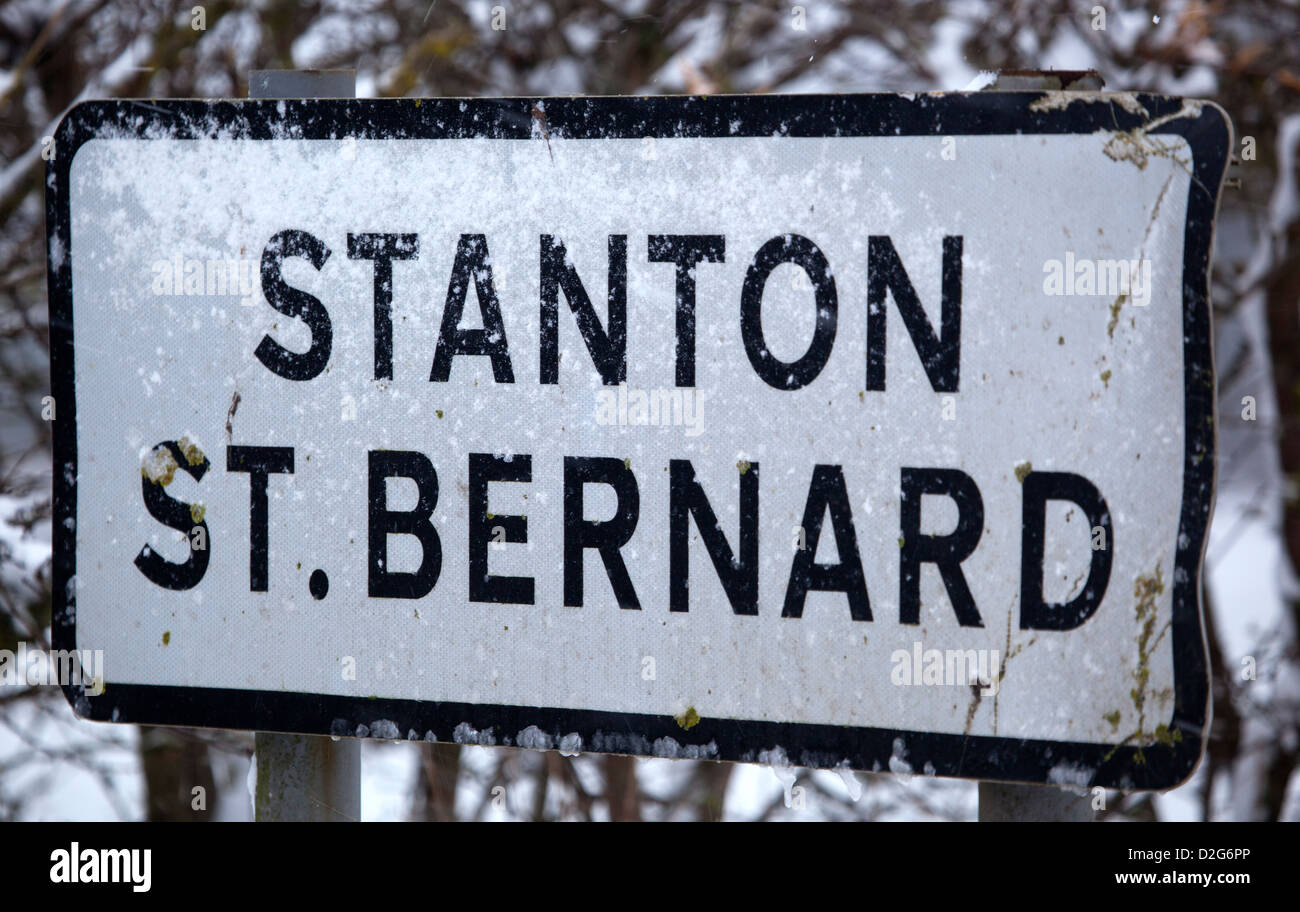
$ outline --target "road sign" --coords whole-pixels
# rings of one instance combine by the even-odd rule
[[[105,686],[66,688],[76,712],[93,719],[747,761],[1089,786],[1170,787],[1191,773],[1204,743],[1208,687],[1198,591],[1214,478],[1214,392],[1207,284],[1212,224],[1231,140],[1228,119],[1215,105],[1149,95],[998,93],[966,95],[82,103],[57,133],[48,185],[52,371],[55,397],[55,646],[102,651]]]

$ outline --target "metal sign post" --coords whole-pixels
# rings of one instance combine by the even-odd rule
[[[258,822],[360,821],[360,740],[352,739],[336,741],[320,736],[256,732],[255,739],[256,786],[254,792],[254,817]],[[355,97],[355,70],[290,70],[286,71],[251,71],[249,83],[249,98],[322,98]]]
[[[982,781],[979,784],[979,803],[978,818],[980,822],[1018,822],[1041,821],[1086,822],[1096,820],[1090,795],[1080,795],[1048,785],[1030,785]]]

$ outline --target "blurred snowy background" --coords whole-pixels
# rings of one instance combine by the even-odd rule
[[[1300,819],[1300,650],[1297,646],[1300,594],[1293,568],[1300,566],[1300,313],[1300,5],[1294,0],[1128,2],[883,0],[739,3],[722,0],[532,0],[202,3],[89,0],[14,0],[0,5],[0,631],[0,649],[49,645],[50,427],[40,412],[49,389],[42,139],[77,99],[114,97],[243,97],[254,68],[356,68],[360,97],[391,96],[960,90],[981,85],[984,71],[1025,68],[1098,69],[1110,89],[1151,91],[1214,99],[1230,113],[1240,142],[1218,222],[1213,279],[1220,417],[1218,502],[1209,542],[1206,605],[1213,674],[1213,729],[1207,755],[1192,780],[1167,794],[1111,795],[1105,819]],[[488,748],[370,741],[362,746],[364,819],[974,819],[977,803],[975,784],[928,778],[837,774],[691,761],[645,760]],[[76,720],[57,688],[0,684],[0,819],[248,819],[251,734],[103,725]],[[206,810],[191,808],[194,786],[206,788]],[[1255,420],[1244,419],[1244,397],[1254,397]]]

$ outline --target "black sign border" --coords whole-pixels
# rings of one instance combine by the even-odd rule
[[[75,561],[77,452],[69,195],[69,170],[80,145],[93,138],[182,139],[496,138],[529,141],[545,136],[563,138],[910,136],[1069,134],[1138,130],[1184,137],[1193,152],[1183,263],[1185,436],[1184,486],[1174,569],[1172,636],[1175,708],[1167,727],[1176,740],[1143,747],[705,717],[687,732],[668,716],[484,704],[443,703],[299,693],[110,683],[101,697],[88,697],[77,683],[62,688],[77,715],[99,721],[355,736],[378,720],[391,720],[401,734],[432,731],[445,740],[461,722],[480,732],[480,743],[512,744],[515,733],[534,725],[558,744],[563,734],[581,734],[582,750],[654,756],[657,739],[671,738],[685,752],[720,760],[756,762],[762,752],[782,749],[791,765],[887,771],[899,737],[914,770],[928,764],[938,776],[1043,783],[1060,763],[1094,771],[1088,785],[1129,789],[1166,789],[1188,779],[1202,754],[1210,690],[1199,595],[1206,533],[1212,509],[1216,468],[1215,385],[1208,281],[1213,222],[1232,140],[1231,123],[1219,106],[1201,102],[1184,112],[1181,98],[1141,94],[1117,100],[1086,94],[988,92],[902,95],[692,96],[463,99],[271,100],[121,100],[81,102],[69,110],[56,130],[55,157],[48,162],[46,190],[52,392],[60,410],[54,425],[52,628],[55,649],[76,649]]]

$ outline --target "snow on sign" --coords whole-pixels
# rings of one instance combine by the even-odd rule
[[[444,741],[1142,788],[1170,787],[1190,774],[1202,750],[1208,693],[1198,589],[1214,476],[1214,387],[1206,278],[1212,224],[1231,139],[1227,117],[1211,104],[1145,95],[964,94],[689,98],[90,102],[74,107],[58,128],[48,184],[52,370],[55,400],[55,635],[59,648],[102,650],[104,686],[67,688],[76,711],[89,719]]]

